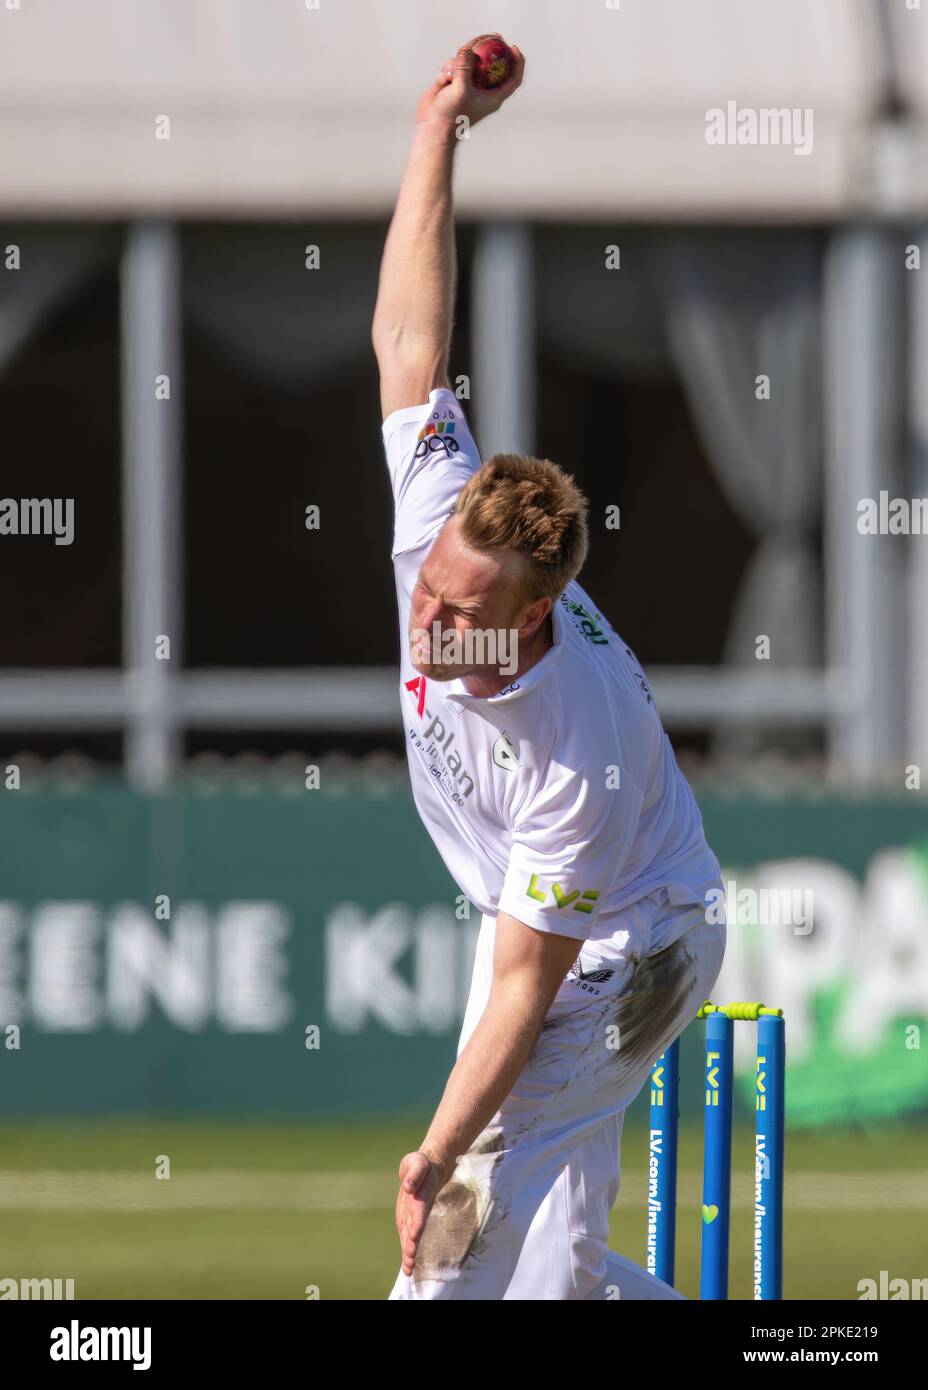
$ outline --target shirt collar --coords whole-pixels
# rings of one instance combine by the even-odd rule
[[[564,646],[563,616],[560,608],[559,595],[551,608],[553,644],[535,664],[497,694],[490,696],[473,695],[467,691],[462,678],[456,678],[447,686],[446,699],[463,705],[486,704],[501,705],[520,698],[546,678],[561,656]]]

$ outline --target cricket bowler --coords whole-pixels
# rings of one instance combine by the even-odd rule
[[[691,1021],[716,982],[725,944],[722,886],[692,793],[679,771],[639,661],[577,582],[588,548],[586,502],[571,478],[550,461],[502,453],[482,461],[448,374],[455,285],[452,172],[460,129],[496,112],[521,84],[525,61],[517,48],[508,80],[490,91],[476,86],[472,45],[462,47],[423,96],[382,262],[372,335],[380,375],[384,446],[395,505],[393,549],[402,648],[400,693],[412,787],[419,812],[452,877],[482,916],[472,985],[455,1066],[420,1147],[402,1159],[396,1217],[402,1257],[392,1299],[547,1300],[678,1298],[679,1293],[607,1249],[609,1214],[619,1189],[622,1118],[659,1056]]]

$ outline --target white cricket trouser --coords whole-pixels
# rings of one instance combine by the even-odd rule
[[[673,907],[665,889],[627,908],[609,941],[584,943],[578,962],[559,989],[530,1056],[504,1104],[458,1165],[436,1200],[421,1241],[412,1278],[399,1273],[390,1299],[551,1300],[676,1298],[681,1296],[640,1267],[608,1251],[609,1214],[619,1191],[621,1133],[625,1110],[639,1093],[654,1061],[691,1021],[714,986],[724,954],[725,926],[706,922],[704,903]],[[483,917],[471,989],[459,1046],[460,1053],[485,1008],[491,983],[495,918]]]

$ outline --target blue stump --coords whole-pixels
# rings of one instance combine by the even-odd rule
[[[754,1299],[777,1300],[782,1299],[782,1220],[784,1153],[785,1028],[783,1017],[765,1016],[758,1020],[755,1098],[755,1188],[753,1253]]]
[[[675,1269],[675,1235],[679,1102],[679,1040],[673,1043],[654,1063],[650,1079],[648,1206],[647,1271],[673,1286]]]
[[[710,1013],[706,1019],[705,1119],[700,1299],[727,1299],[728,1286],[733,1078],[733,1020],[722,1013]]]

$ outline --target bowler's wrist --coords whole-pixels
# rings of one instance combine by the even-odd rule
[[[456,1158],[443,1153],[440,1147],[430,1142],[427,1137],[417,1151],[427,1158],[436,1174],[441,1180],[442,1186],[450,1179],[456,1165]]]
[[[417,120],[415,128],[415,140],[428,144],[435,144],[445,147],[453,147],[458,143],[457,132],[457,122],[459,118],[453,114],[447,115],[436,113],[432,113]]]

